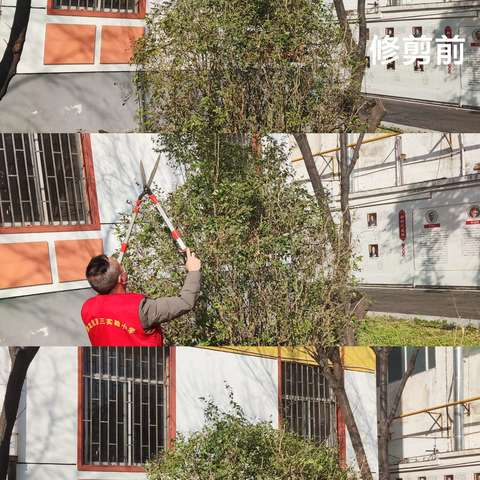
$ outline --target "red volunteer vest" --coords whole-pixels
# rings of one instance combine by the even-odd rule
[[[99,294],[87,300],[83,305],[81,312],[82,319],[90,339],[92,346],[163,346],[163,336],[160,328],[145,333],[139,317],[139,303],[144,299],[144,295],[135,293],[118,294]]]

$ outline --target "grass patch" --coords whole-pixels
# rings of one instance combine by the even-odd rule
[[[429,321],[416,319],[412,320],[402,320],[391,317],[383,316],[367,317],[362,325],[358,334],[358,345],[387,346],[480,346],[480,329],[473,327],[462,327],[448,324],[446,321]]]

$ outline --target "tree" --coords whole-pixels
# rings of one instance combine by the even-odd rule
[[[261,157],[252,150],[250,137],[235,141],[222,135],[206,137],[164,135],[163,144],[178,167],[186,170],[185,183],[164,199],[166,208],[181,227],[183,237],[203,261],[202,296],[194,314],[186,315],[167,325],[167,340],[183,344],[207,343],[215,344],[304,345],[314,338],[329,346],[341,344],[346,325],[353,326],[355,320],[342,302],[350,299],[348,292],[353,282],[350,270],[344,270],[341,243],[329,243],[327,238],[328,214],[304,188],[294,180],[284,149],[272,139],[263,141]],[[124,264],[130,273],[131,287],[152,295],[177,294],[183,280],[182,262],[158,216],[151,210],[146,212],[136,227]],[[118,235],[123,236],[126,224],[122,224]]]
[[[365,60],[367,37],[366,6],[366,0],[357,0],[357,19],[349,19],[343,0],[333,0],[338,20],[344,33],[343,37],[346,48],[357,61],[353,63],[349,79],[351,83],[351,87],[352,91],[361,92],[362,85],[365,69]],[[385,109],[380,99],[373,99],[364,101],[359,110],[359,116],[367,123],[367,131],[374,132],[379,125],[385,113]],[[350,20],[358,25],[358,39],[355,40],[351,27]]]
[[[25,40],[31,9],[31,0],[17,0],[15,10],[14,17],[10,33],[9,39],[2,58],[0,62],[0,101],[6,93],[10,82],[16,73],[18,64],[20,60]]]
[[[226,412],[222,411],[210,401],[206,401],[205,412],[206,423],[201,430],[186,437],[178,435],[173,448],[166,451],[163,455],[147,464],[146,469],[149,480],[245,480],[252,479],[275,480],[345,480],[353,478],[351,472],[342,470],[339,464],[337,452],[325,445],[317,445],[283,429],[277,429],[267,422],[252,423],[246,417],[240,406],[230,396],[230,411]]]
[[[405,386],[408,380],[413,373],[416,364],[416,360],[420,349],[416,347],[411,354],[409,359],[407,368],[399,382],[392,400],[391,405],[388,404],[388,373],[389,357],[392,347],[375,347],[377,362],[378,394],[378,413],[377,418],[378,440],[379,462],[379,480],[389,480],[390,476],[389,469],[389,463],[388,448],[390,437],[391,425],[397,413]]]
[[[147,17],[146,35],[138,42],[134,62],[138,65],[137,86],[145,97],[145,103],[141,112],[147,131],[186,132],[201,128],[219,133],[253,133],[354,130],[363,127],[358,114],[364,104],[357,83],[347,80],[365,66],[364,55],[360,58],[344,40],[345,32],[333,15],[332,9],[320,0],[288,0],[281,2],[274,0],[222,0],[214,2],[207,0],[175,0],[153,10]]]
[[[271,139],[264,139],[260,157],[247,137],[236,142],[224,136],[201,137],[164,135],[162,139],[166,150],[177,165],[186,168],[186,182],[164,200],[166,207],[181,226],[183,236],[202,259],[204,266],[201,302],[195,313],[172,322],[167,327],[167,340],[185,344],[205,343],[212,344],[314,345],[313,356],[325,372],[343,412],[364,478],[371,478],[365,452],[343,383],[343,371],[337,346],[354,337],[357,321],[355,305],[356,295],[352,273],[354,257],[333,218],[327,193],[320,185],[317,193],[323,201],[318,201],[294,180],[284,149]],[[142,220],[131,242],[130,251],[135,253],[123,259],[131,277],[132,287],[153,295],[175,294],[179,290],[183,274],[180,260],[158,218],[150,212]]]
[[[6,480],[8,471],[11,436],[17,415],[19,403],[23,386],[29,366],[38,351],[39,347],[9,347],[9,351],[11,362],[11,369],[8,380],[2,410],[0,416],[0,480]]]
[[[318,203],[324,210],[328,211],[327,218],[330,232],[328,239],[333,248],[342,252],[339,259],[339,270],[343,272],[344,277],[349,276],[355,267],[355,258],[352,247],[351,228],[351,220],[349,200],[350,194],[350,180],[359,157],[361,145],[364,137],[364,133],[359,134],[351,155],[349,155],[347,137],[346,132],[338,133],[340,147],[338,159],[339,163],[340,203],[340,219],[335,222],[332,202],[327,194],[319,172],[306,134],[302,133],[293,135],[302,154],[314,193]],[[309,343],[312,356],[322,368],[324,373],[335,393],[338,404],[342,411],[355,453],[358,465],[363,479],[367,480],[372,478],[371,471],[352,409],[343,382],[343,372],[340,351],[340,347],[326,345],[321,338],[312,337]],[[365,308],[366,299],[353,288],[342,290],[343,298],[339,299],[339,304],[343,306],[345,317],[361,319]],[[343,342],[350,345],[355,343],[355,336],[354,323],[339,325],[342,330],[338,332],[337,337],[343,338]]]

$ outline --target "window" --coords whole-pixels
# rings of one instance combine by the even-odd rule
[[[390,350],[388,363],[388,380],[390,384],[401,379],[403,375],[406,371],[408,366],[408,362],[415,349],[414,347],[395,347]],[[436,367],[435,347],[421,347],[418,353],[413,373],[414,375]]]
[[[387,27],[385,30],[385,35],[390,37],[394,37],[394,28],[392,27]]]
[[[426,480],[426,476],[421,476],[417,478],[419,479],[417,480]]]
[[[145,0],[48,0],[48,13],[56,15],[70,15],[114,17],[129,18],[143,18],[145,15]]]
[[[369,228],[378,226],[377,225],[377,213],[375,212],[371,212],[373,213],[367,213],[367,224]]]
[[[444,476],[444,480],[454,480],[454,475],[452,474],[450,475],[446,475]]]
[[[78,229],[92,229],[98,227],[99,222],[92,163],[89,152],[84,152],[88,142],[78,134],[24,134],[0,133],[0,230],[3,234],[20,230],[29,231],[37,227],[44,230],[48,226],[47,230]]]
[[[159,347],[98,347],[81,349],[81,403],[80,408],[81,420],[81,457],[78,462],[83,466],[140,466],[165,448],[166,444],[166,394],[165,381],[167,349]]]
[[[365,59],[366,68],[370,68],[370,56],[366,56]]]
[[[414,71],[417,72],[424,72],[424,63],[423,65],[424,59],[422,58],[416,58],[414,64]]]
[[[366,40],[368,41],[370,38],[370,30],[368,27],[366,30]]]
[[[317,443],[326,442],[332,446],[336,445],[337,441],[336,434],[336,406],[333,394],[325,378],[321,373],[319,367],[292,362],[281,361],[281,414],[287,429],[313,441]]]
[[[378,244],[370,244],[369,246],[368,244],[369,256],[371,258],[375,258],[379,257],[379,249]]]
[[[474,473],[474,480],[480,480],[480,473]]]
[[[421,26],[416,26],[412,27],[412,36],[416,38],[420,38],[422,36],[423,30]]]
[[[396,66],[395,65],[395,61],[390,59],[387,59],[386,68],[388,70],[395,70]]]

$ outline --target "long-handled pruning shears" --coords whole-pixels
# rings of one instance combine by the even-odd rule
[[[121,249],[118,261],[122,264],[123,257],[127,249],[128,243],[137,217],[144,199],[146,196],[150,199],[158,213],[160,214],[165,224],[168,228],[172,237],[175,241],[181,253],[186,253],[187,248],[181,237],[163,208],[162,207],[157,197],[155,196],[150,188],[160,161],[160,155],[159,155],[147,181],[144,167],[142,161],[140,161],[140,168],[143,185],[143,189],[137,198],[132,211],[130,221],[124,241],[121,245]]]

